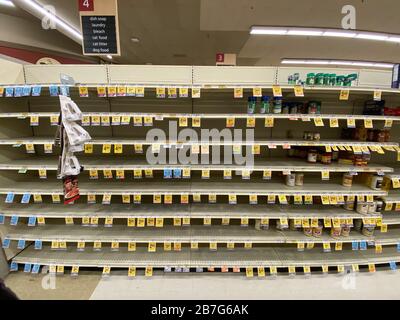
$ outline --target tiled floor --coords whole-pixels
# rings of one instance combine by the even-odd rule
[[[9,275],[6,279],[6,284],[22,299],[179,299],[400,299],[400,272],[380,271],[373,274],[361,273],[354,276],[350,275],[342,276],[335,274],[326,275],[298,276],[292,277],[280,275],[275,279],[268,277],[261,279],[256,278],[248,279],[243,276],[235,275],[206,274],[202,275],[166,274],[158,274],[150,278],[139,276],[134,279],[129,279],[124,275],[115,275],[103,279],[97,274],[84,273],[79,275],[78,279],[74,279],[67,275],[56,278],[55,289],[48,288],[53,284],[48,278],[44,281],[46,289],[42,288],[43,275],[37,276],[26,275],[22,273]]]

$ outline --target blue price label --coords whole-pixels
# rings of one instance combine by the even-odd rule
[[[171,179],[172,177],[172,170],[170,169],[164,169],[164,179]]]
[[[203,268],[199,267],[196,267],[196,272],[198,273],[202,273],[203,272]]]
[[[23,94],[23,87],[15,87],[14,96],[15,97],[21,97]]]
[[[357,241],[353,241],[352,244],[352,250],[358,250],[358,242]]]
[[[4,224],[5,218],[4,214],[0,214],[0,225]]]
[[[49,89],[50,93],[50,96],[58,96],[59,94],[58,86],[50,86]]]
[[[12,87],[6,87],[5,90],[5,97],[13,97],[14,95],[14,88]]]
[[[29,193],[25,193],[22,198],[21,203],[25,204],[29,203],[31,196],[31,194]]]
[[[18,243],[17,248],[20,249],[24,249],[25,247],[25,245],[26,243],[24,239],[20,239],[19,241],[18,239]]]
[[[174,177],[175,178],[176,178],[180,179],[182,174],[182,170],[180,169],[174,169],[173,173]]]
[[[32,88],[32,96],[40,96],[41,94],[42,87],[40,86],[36,86]]]
[[[171,267],[164,267],[164,272],[166,273],[170,273],[171,271]]]
[[[390,261],[390,266],[391,270],[395,271],[396,269],[397,271],[397,266],[396,262],[392,261],[391,263]]]
[[[65,96],[69,96],[69,87],[65,86],[61,86],[63,87],[60,87],[61,93],[61,95]]]
[[[30,86],[27,86],[23,87],[23,96],[25,97],[30,96],[31,92],[31,88]]]
[[[181,273],[182,272],[182,268],[180,267],[176,267],[175,270],[176,273]]]
[[[36,216],[30,216],[28,220],[28,226],[32,227],[36,225]]]
[[[2,242],[2,248],[6,249],[9,248],[11,240],[8,238],[4,238]]]
[[[26,273],[30,273],[31,271],[32,265],[30,263],[26,263],[24,266],[24,272]]]
[[[13,203],[15,195],[15,194],[10,192],[8,193],[7,194],[5,202],[8,203]]]
[[[15,226],[18,224],[19,218],[18,216],[12,216],[10,221],[10,225]]]
[[[13,261],[12,261],[10,266],[10,270],[11,272],[18,271],[18,263],[17,263]]]
[[[42,241],[40,240],[35,240],[35,244],[34,246],[35,250],[42,250]]]
[[[367,242],[365,241],[361,241],[360,244],[360,250],[367,250]]]
[[[40,270],[40,265],[38,264],[34,264],[32,268],[32,273],[34,274],[38,274]]]

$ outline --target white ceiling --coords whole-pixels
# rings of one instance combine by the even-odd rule
[[[395,62],[399,61],[400,45],[366,40],[336,39],[278,36],[249,36],[249,28],[253,25],[274,25],[341,28],[341,7],[349,3],[356,7],[357,17],[357,29],[361,30],[400,33],[400,0],[366,0],[350,1],[304,0],[300,1],[288,0],[273,1],[269,0],[119,0],[119,13],[122,56],[114,60],[119,63],[186,64],[210,65],[215,64],[215,54],[219,52],[238,53],[238,65],[278,65],[281,58],[313,58],[367,60]],[[79,26],[77,0],[37,0],[42,3],[54,5],[58,14],[75,26]],[[130,37],[139,37],[140,43],[134,43],[130,41]]]

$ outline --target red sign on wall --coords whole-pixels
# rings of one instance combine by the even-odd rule
[[[216,56],[216,61],[217,63],[221,63],[224,62],[224,53],[217,53]]]
[[[79,11],[94,11],[94,0],[78,0],[79,6]]]

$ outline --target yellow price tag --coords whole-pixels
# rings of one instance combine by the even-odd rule
[[[153,267],[148,266],[148,267],[145,268],[145,276],[148,277],[152,277],[153,273]]]
[[[231,117],[227,118],[226,119],[226,127],[231,128],[235,126],[235,118]]]
[[[192,127],[201,127],[201,118],[199,117],[193,117],[192,120]]]
[[[392,178],[393,189],[394,188],[400,188],[400,179],[398,178]]]
[[[93,246],[94,249],[99,250],[102,248],[102,242],[97,240],[98,241],[94,241]]]
[[[172,250],[172,246],[171,242],[164,242],[164,251],[170,251]]]
[[[242,98],[243,98],[243,88],[234,88],[234,97],[235,99]]]
[[[51,144],[44,144],[44,152],[47,153],[52,153],[52,149],[53,145]]]
[[[330,268],[326,265],[323,265],[322,268],[322,272],[324,273],[328,273],[329,269]]]
[[[258,267],[257,269],[258,277],[265,277],[265,268],[263,267]]]
[[[155,219],[153,217],[149,217],[145,220],[147,220],[147,226],[150,227],[154,227],[155,223]]]
[[[331,118],[330,121],[330,127],[339,127],[338,119],[336,118]]]
[[[128,277],[135,277],[136,275],[136,267],[129,267],[128,272]]]
[[[391,211],[393,208],[393,203],[385,203],[385,211]]]
[[[258,87],[254,87],[252,91],[253,91],[253,96],[256,97],[261,97],[262,95],[262,88]]]
[[[231,194],[227,197],[229,198],[229,203],[231,204],[235,204],[237,203],[237,199],[236,195]]]
[[[156,252],[156,242],[149,242],[148,245],[148,252]]]
[[[387,128],[391,128],[393,124],[393,120],[389,119],[386,119],[385,122],[384,127]]]
[[[296,273],[296,269],[295,266],[288,266],[288,270],[289,274],[293,275],[294,274]]]
[[[176,226],[181,226],[182,224],[181,218],[179,218],[175,217],[174,219],[173,217],[173,225]]]
[[[173,198],[171,194],[165,194],[164,197],[164,204],[172,204],[172,200]]]
[[[329,200],[329,196],[327,195],[321,195],[321,200],[323,205],[328,205],[330,204]]]
[[[371,263],[369,263],[368,266],[369,272],[374,273],[376,271],[375,264]]]
[[[198,248],[198,242],[191,242],[191,250],[197,250]]]
[[[381,101],[382,97],[382,91],[380,90],[375,90],[373,96],[373,100],[376,101]]]
[[[180,117],[179,120],[179,126],[182,127],[187,127],[188,125],[188,121],[187,117]]]
[[[128,245],[128,251],[131,252],[136,251],[136,243],[134,242],[129,242]]]
[[[333,196],[329,196],[329,201],[331,205],[335,205],[338,204],[337,196],[335,195],[331,195]]]
[[[159,98],[165,98],[165,91],[166,93],[165,87],[157,87],[156,90],[156,97]]]
[[[137,227],[141,228],[144,227],[145,227],[145,218],[141,217],[138,217],[137,220]]]
[[[85,144],[84,147],[84,152],[85,154],[89,154],[93,153],[93,145],[91,144]]]
[[[192,98],[200,98],[201,96],[201,88],[192,88]]]
[[[324,180],[329,180],[329,175],[330,177],[329,171],[323,170],[325,171],[321,171],[321,179]]]
[[[282,97],[282,91],[281,87],[277,85],[273,85],[272,88],[273,92],[273,96],[276,97]]]
[[[294,88],[294,93],[296,97],[304,97],[304,91],[303,87],[299,85],[295,85]]]
[[[164,219],[160,217],[159,217],[157,218],[156,219],[156,227],[160,228],[163,227]]]
[[[102,153],[107,154],[109,154],[111,151],[111,144],[103,144],[102,149]]]
[[[321,117],[316,117],[315,119],[314,117],[314,122],[315,126],[320,127],[324,126],[324,125],[323,121]]]
[[[266,117],[265,120],[265,127],[270,127],[270,128],[274,127],[274,118],[270,117]]]
[[[276,196],[274,195],[268,195],[267,200],[268,204],[275,204],[276,200]]]
[[[101,116],[101,122],[102,126],[109,126],[110,124],[110,120],[109,116]]]
[[[131,200],[131,196],[128,194],[123,194],[122,197],[122,202],[125,204],[129,204]]]
[[[352,264],[352,271],[355,272],[359,272],[359,265],[357,264]]]
[[[381,244],[375,244],[375,253],[380,254],[383,252],[383,249]]]
[[[160,194],[157,194],[153,195],[153,203],[156,204],[161,204],[161,198],[162,198]]]
[[[282,204],[286,204],[288,203],[287,200],[286,195],[278,195],[279,202]]]
[[[383,233],[387,233],[388,227],[388,226],[389,225],[385,224],[382,223],[380,227],[380,231]]]
[[[246,267],[246,277],[251,278],[254,276],[253,272],[253,268],[251,267]]]
[[[373,123],[372,119],[367,119],[369,118],[365,119],[364,120],[364,127],[367,128],[373,128]]]
[[[350,91],[347,89],[342,89],[340,92],[339,100],[345,101],[349,99],[349,95]]]
[[[248,117],[246,121],[246,123],[247,127],[254,128],[256,123],[256,121],[254,117]]]
[[[342,251],[343,246],[342,242],[336,242],[335,245],[335,251]]]
[[[324,218],[324,224],[325,228],[331,228],[332,224],[331,223],[331,219],[329,218]]]
[[[182,87],[180,88],[179,89],[179,97],[181,98],[188,97],[188,88],[186,87]]]
[[[215,242],[210,242],[209,245],[209,249],[213,251],[216,251],[217,249],[217,243]]]
[[[121,179],[121,180],[125,178],[124,172],[125,171],[121,169],[117,169],[116,172],[116,177],[117,179]]]
[[[174,242],[174,251],[181,251],[181,247],[182,247],[180,242]]]
[[[338,273],[343,273],[344,271],[344,265],[338,265],[337,268]]]

